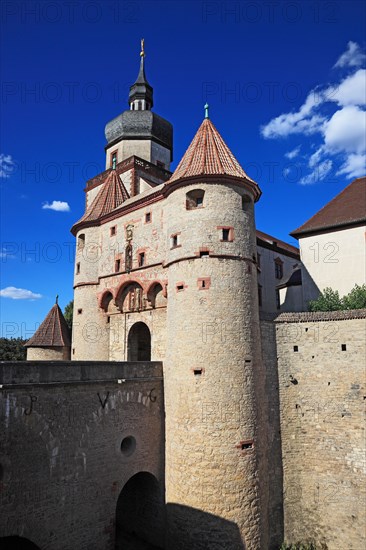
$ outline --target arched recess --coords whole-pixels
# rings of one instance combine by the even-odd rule
[[[119,496],[116,508],[116,539],[115,550],[127,550],[146,549],[156,550],[164,548],[165,514],[164,494],[157,479],[150,472],[139,472],[130,478],[123,488]]]
[[[148,302],[152,305],[150,306],[154,308],[165,307],[167,306],[167,299],[164,295],[164,291],[162,286],[160,283],[156,282],[151,285],[147,293],[147,296]]]
[[[40,548],[28,539],[22,537],[16,536],[9,536],[0,538],[0,549],[3,550],[40,550]]]
[[[129,332],[128,336],[128,340],[127,347],[128,345],[127,361],[151,361],[151,335],[150,331],[148,327],[144,322],[138,322],[133,324]]]
[[[130,312],[139,311],[143,309],[143,289],[141,285],[137,282],[131,281],[131,282],[124,284],[119,290],[117,294],[116,301],[117,306],[121,312]]]
[[[113,302],[113,296],[112,292],[106,290],[100,299],[99,304],[105,313],[110,313],[116,309],[116,308]]]

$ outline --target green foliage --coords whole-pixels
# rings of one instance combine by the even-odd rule
[[[361,309],[366,308],[366,284],[360,286],[356,284],[350,293],[341,298],[340,297],[338,291],[335,291],[328,287],[323,290],[318,299],[309,302],[309,311],[331,311],[342,310]]]
[[[328,287],[323,290],[323,291],[317,299],[309,302],[309,311],[334,311],[343,309],[342,304],[342,300],[340,299],[338,291],[335,291]]]
[[[356,284],[354,288],[350,291],[350,293],[343,298],[344,308],[342,309],[361,309],[366,308],[366,283],[361,286]]]
[[[26,361],[26,348],[23,347],[26,342],[27,341],[20,338],[0,338],[0,361]]]
[[[67,324],[71,331],[72,328],[73,318],[73,312],[74,302],[72,299],[65,307],[64,312],[64,316]]]

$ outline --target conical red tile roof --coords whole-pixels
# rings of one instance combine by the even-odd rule
[[[92,203],[84,215],[77,223],[97,220],[104,215],[107,214],[122,204],[126,200],[130,197],[124,185],[114,169],[108,175],[100,190]]]
[[[236,159],[209,118],[205,118],[197,132],[194,138],[170,179],[167,183],[171,183],[184,178],[185,179],[202,175],[218,175],[222,174],[235,177],[243,178],[255,184],[253,180],[249,178]]]
[[[63,315],[61,310],[57,304],[55,304],[50,311],[34,335],[29,339],[25,345],[27,347],[62,347],[71,345],[70,330]]]

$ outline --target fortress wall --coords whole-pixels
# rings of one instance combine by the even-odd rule
[[[0,536],[23,535],[43,549],[62,550],[73,548],[80,550],[114,550],[116,503],[122,488],[132,475],[142,471],[149,472],[156,477],[164,492],[164,426],[162,363],[43,362],[0,363],[0,478],[1,493]],[[121,440],[130,434],[136,439],[136,450],[128,457],[121,452]]]
[[[284,509],[285,539],[290,542],[313,539],[319,543],[325,542],[329,550],[359,550],[364,547],[366,525],[365,460],[365,404],[366,310],[349,312],[281,314],[276,321],[283,468],[284,474]]]
[[[268,446],[268,462],[269,512],[269,546],[270,550],[278,550],[284,540],[283,511],[283,475],[281,449],[280,413],[279,408],[279,385],[277,365],[276,330],[276,325],[269,319],[274,316],[267,315],[268,319],[261,319],[260,323],[262,346],[262,355],[265,372],[265,388],[267,400],[268,414],[267,428]]]

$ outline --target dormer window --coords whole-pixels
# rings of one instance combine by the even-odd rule
[[[204,201],[204,197],[205,191],[204,191],[200,189],[196,189],[196,190],[189,191],[186,195],[186,210],[190,210],[203,207]]]

